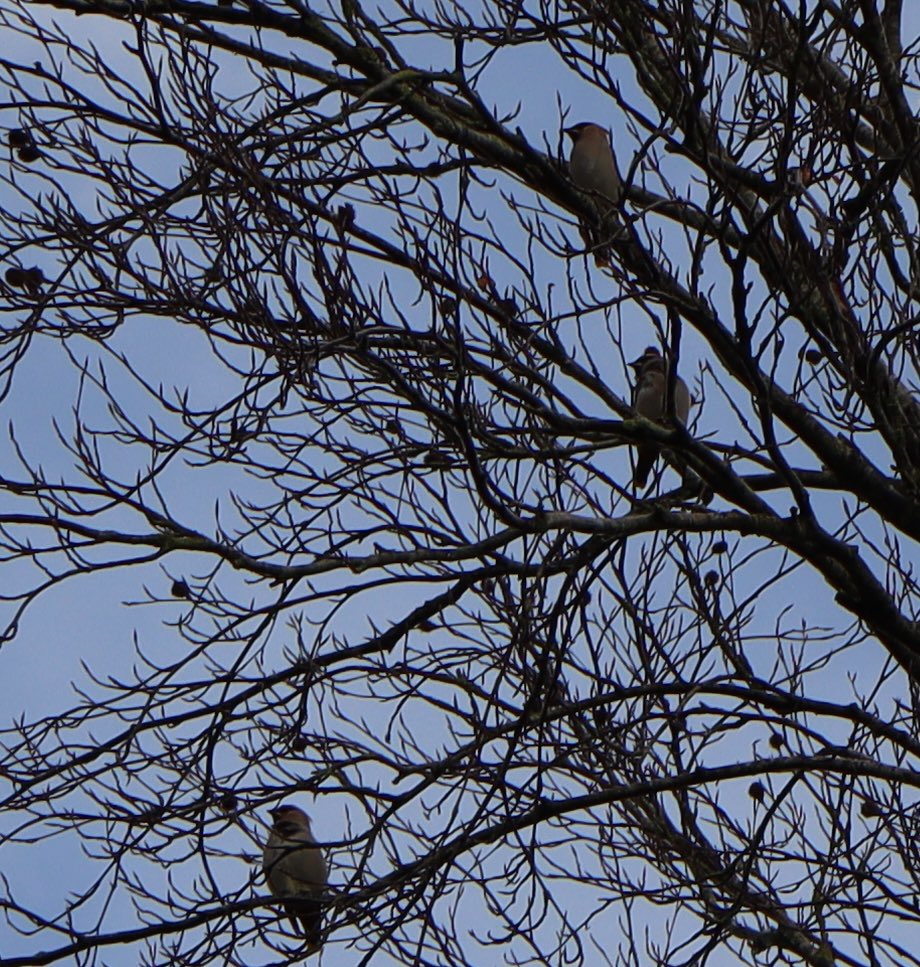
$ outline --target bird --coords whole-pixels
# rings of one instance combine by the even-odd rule
[[[596,123],[590,122],[582,122],[565,129],[565,133],[572,139],[573,144],[569,160],[569,172],[575,185],[584,191],[598,194],[613,204],[618,204],[622,194],[622,185],[608,131]]]
[[[565,133],[572,139],[573,143],[569,161],[569,173],[575,185],[584,191],[599,196],[612,207],[620,201],[622,194],[622,185],[608,131],[594,122],[582,122],[565,129]],[[611,233],[598,231],[597,226],[581,222],[580,233],[586,247],[593,251],[597,267],[607,267],[610,263],[609,247],[605,244]]]
[[[672,408],[667,405],[668,381],[668,366],[660,351],[655,347],[647,347],[639,358],[629,364],[636,372],[633,396],[633,407],[637,414],[653,422],[660,423],[672,413],[681,424],[686,424],[689,415],[690,395],[686,384],[679,376],[675,379],[673,388],[674,396]],[[640,444],[636,447],[637,456],[633,482],[638,487],[644,487],[656,460],[659,448],[654,444]]]
[[[272,819],[271,830],[263,851],[262,867],[270,892],[275,896],[283,898],[283,906],[296,932],[302,933],[310,949],[315,950],[321,946],[322,940],[323,897],[328,875],[326,860],[312,833],[310,819],[304,811],[295,805],[284,804],[268,812]]]

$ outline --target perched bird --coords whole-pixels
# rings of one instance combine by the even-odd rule
[[[573,141],[569,162],[569,171],[574,183],[584,191],[597,195],[614,205],[619,202],[622,192],[622,185],[608,131],[593,122],[582,122],[564,130]],[[594,253],[595,262],[600,268],[610,265],[609,237],[612,233],[599,231],[597,226],[581,222],[580,233],[585,246]]]
[[[310,948],[317,949],[322,941],[323,895],[327,880],[327,867],[325,859],[312,833],[309,817],[297,806],[284,804],[270,812],[273,822],[269,837],[263,851],[263,869],[270,892],[274,895],[283,898],[284,909],[296,931],[302,933]]]
[[[573,181],[578,187],[587,192],[595,192],[616,205],[622,195],[622,186],[610,140],[609,132],[593,122],[582,122],[564,130],[574,142],[569,161],[569,171]]]
[[[672,408],[667,405],[668,381],[668,368],[665,360],[657,348],[648,346],[639,358],[630,364],[636,373],[633,397],[633,406],[637,414],[651,421],[661,423],[670,413]],[[644,487],[656,460],[659,447],[654,444],[641,444],[636,447],[637,457],[633,482],[638,487]],[[686,383],[678,376],[674,382],[673,414],[681,424],[686,424],[689,415],[690,395]]]

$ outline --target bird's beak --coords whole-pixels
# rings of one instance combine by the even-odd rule
[[[655,352],[649,347],[635,360],[627,364],[638,371],[642,369],[650,360],[659,358],[659,354]]]

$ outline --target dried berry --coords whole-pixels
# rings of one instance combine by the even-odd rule
[[[880,807],[876,802],[867,799],[862,802],[860,809],[861,815],[866,818],[874,818],[881,817],[883,813]]]
[[[30,293],[34,294],[38,293],[46,280],[41,269],[37,267],[33,267],[23,270],[23,286],[28,289]]]
[[[337,225],[342,230],[346,230],[354,226],[356,216],[356,212],[354,206],[350,204],[345,204],[337,208],[335,214]]]
[[[12,287],[24,287],[26,277],[24,271],[18,267],[11,267],[6,270],[5,277],[5,281]]]
[[[41,153],[38,148],[33,145],[27,145],[17,150],[17,157],[24,163],[31,163],[39,159],[41,155]]]

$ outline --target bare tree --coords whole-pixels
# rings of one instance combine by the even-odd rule
[[[917,47],[900,0],[642,0],[314,5],[295,0],[0,0],[8,157],[2,168],[2,390],[12,424],[0,485],[5,617],[2,676],[15,678],[29,643],[23,622],[65,593],[93,595],[98,628],[77,623],[59,649],[85,658],[75,697],[47,696],[49,708],[5,718],[1,756],[3,964],[100,963],[209,964],[299,963],[306,955],[258,870],[267,810],[285,800],[307,808],[331,866],[323,959],[342,964],[918,964],[917,847],[920,474]],[[611,126],[624,188],[615,206],[569,179],[562,129],[582,120]],[[649,346],[667,354],[671,397],[681,374],[694,397],[689,425],[636,417],[628,364]],[[131,605],[133,660],[94,651],[98,632]],[[638,443],[661,448],[648,488],[631,483]],[[54,889],[37,900],[23,884],[37,874]]]

